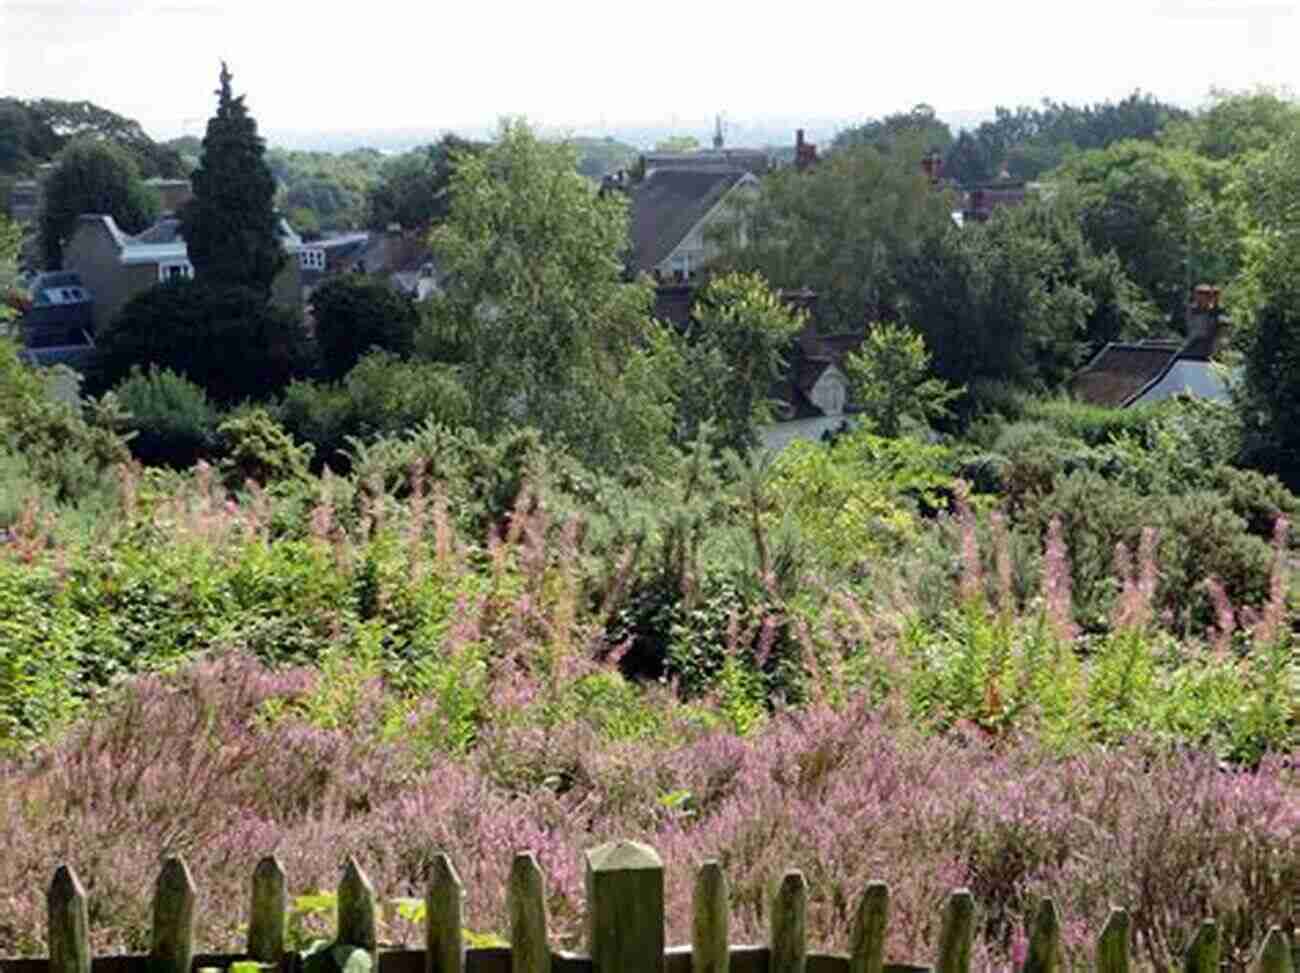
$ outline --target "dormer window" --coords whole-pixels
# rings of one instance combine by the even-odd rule
[[[184,279],[192,279],[194,275],[192,264],[187,260],[163,262],[159,264],[159,279],[162,283]]]

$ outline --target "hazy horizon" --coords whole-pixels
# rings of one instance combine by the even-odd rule
[[[388,133],[489,132],[502,115],[523,115],[545,132],[614,137],[638,129],[710,136],[714,114],[723,113],[735,145],[750,131],[808,129],[810,138],[824,140],[845,125],[929,102],[944,120],[985,117],[998,105],[1038,104],[1042,97],[1079,104],[1119,99],[1138,89],[1182,106],[1202,103],[1211,88],[1300,87],[1300,67],[1289,54],[1300,44],[1300,17],[1293,5],[1261,0],[1108,0],[1055,17],[1040,4],[1011,0],[990,16],[950,2],[845,11],[839,3],[811,2],[773,17],[732,0],[696,5],[684,19],[577,0],[544,9],[512,2],[450,8],[415,8],[385,0],[342,12],[239,0],[6,0],[0,7],[0,88],[6,95],[90,101],[137,120],[157,139],[201,134],[212,110],[220,59],[226,59],[263,132],[276,144]]]

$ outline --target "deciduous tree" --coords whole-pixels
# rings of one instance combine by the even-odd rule
[[[61,265],[63,246],[74,231],[80,214],[87,213],[110,215],[126,233],[136,233],[147,227],[158,214],[159,203],[156,195],[143,184],[134,160],[124,149],[108,141],[80,140],[68,145],[60,155],[58,165],[45,181],[43,206],[40,216],[40,238],[46,267],[56,268]]]

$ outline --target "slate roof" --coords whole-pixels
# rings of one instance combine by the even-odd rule
[[[631,226],[632,253],[631,264],[634,271],[649,271],[666,259],[703,217],[736,185],[749,175],[741,169],[696,170],[669,170],[656,171],[633,192]]]
[[[1127,405],[1141,393],[1147,386],[1161,377],[1179,356],[1182,343],[1174,340],[1156,340],[1134,343],[1109,343],[1071,380],[1070,390],[1075,397],[1092,404],[1117,408]]]
[[[179,242],[183,243],[183,239],[180,234],[180,220],[173,217],[166,217],[159,220],[153,225],[135,236],[133,240],[138,243],[145,244],[173,244]]]

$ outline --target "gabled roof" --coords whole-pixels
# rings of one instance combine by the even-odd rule
[[[1180,343],[1175,341],[1149,341],[1136,343],[1109,343],[1071,380],[1070,391],[1075,397],[1091,404],[1116,408],[1125,407],[1151,383],[1158,380],[1178,357]]]
[[[741,169],[693,170],[688,169],[674,170],[657,170],[634,190],[631,211],[632,266],[634,270],[649,271],[666,259],[688,234],[732,188],[741,182],[754,177]]]

